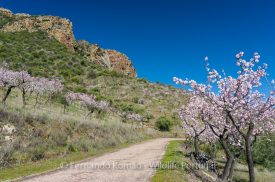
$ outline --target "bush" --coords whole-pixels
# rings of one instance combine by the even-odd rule
[[[96,72],[94,70],[90,70],[88,73],[87,78],[90,79],[95,79],[97,76]]]
[[[73,91],[77,93],[87,93],[88,92],[86,88],[82,86],[77,86],[73,88]]]
[[[132,112],[142,115],[144,115],[145,111],[144,108],[137,106],[139,105],[130,104],[126,102],[121,102],[117,104],[116,103],[116,107],[118,107],[121,111],[126,112]]]
[[[219,149],[220,149],[219,143],[211,143],[207,144],[203,144],[201,147],[201,149],[206,155],[211,157],[212,159],[216,157],[218,150]]]
[[[13,146],[9,144],[10,145],[5,145],[0,148],[0,168],[6,167],[11,165],[14,161],[13,154],[15,150],[14,150]]]
[[[68,147],[68,151],[71,152],[77,152],[77,151],[76,147],[72,144],[69,144]]]
[[[146,113],[145,116],[145,122],[148,122],[152,119],[154,119],[154,116],[152,114]]]
[[[78,141],[77,146],[78,144],[78,149],[81,151],[86,152],[90,151],[90,149],[92,145],[91,140],[84,138],[82,138]]]
[[[56,146],[60,146],[63,147],[67,145],[67,140],[68,136],[66,132],[61,130],[59,131],[61,132],[55,133],[57,132],[52,133],[51,136],[52,140],[55,142]]]
[[[117,77],[121,77],[125,76],[121,74],[114,71],[104,70],[102,71],[97,75],[100,76],[106,76]]]
[[[35,162],[36,161],[43,159],[45,155],[45,149],[42,147],[38,147],[34,148],[34,149],[30,151],[30,154],[31,160]]]
[[[171,125],[172,127],[172,123],[168,118],[164,117],[160,117],[157,121],[156,123],[156,127],[161,131],[170,131]]]
[[[138,79],[138,81],[143,83],[147,83],[149,82],[145,79],[147,78],[142,78]]]
[[[81,78],[74,76],[76,77],[74,77],[70,80],[75,83],[80,84],[81,82]]]

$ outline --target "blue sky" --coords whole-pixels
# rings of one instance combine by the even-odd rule
[[[275,1],[271,0],[0,0],[0,6],[10,9],[16,13],[23,12],[31,14],[46,14],[55,15],[68,18],[73,22],[75,35],[77,39],[85,39],[92,43],[96,43],[105,48],[118,50],[126,54],[132,61],[137,70],[139,77],[144,77],[152,81],[158,81],[172,85],[172,77],[175,76],[192,78],[204,82],[205,80],[204,57],[208,55],[211,66],[221,70],[223,67],[228,74],[232,74],[236,71],[235,60],[235,54],[240,51],[244,51],[248,60],[256,50],[261,54],[262,62],[269,63],[269,69],[270,77],[275,78]]]

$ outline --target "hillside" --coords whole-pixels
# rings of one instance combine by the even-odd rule
[[[104,150],[154,137],[167,135],[177,136],[182,134],[176,108],[187,102],[189,96],[182,90],[161,84],[151,83],[145,79],[137,77],[137,73],[130,60],[126,55],[115,50],[104,49],[97,45],[82,41],[75,40],[72,30],[72,24],[69,20],[51,16],[33,16],[25,14],[15,14],[5,9],[0,9],[0,65],[12,71],[27,71],[31,76],[36,78],[40,77],[60,80],[64,86],[63,92],[49,97],[42,94],[34,96],[30,91],[28,95],[26,105],[22,104],[20,87],[13,89],[5,105],[0,105],[0,168],[6,169],[0,174],[0,180],[12,178],[57,167],[62,160],[58,157],[63,156],[69,161],[80,160]],[[97,102],[102,101],[109,103],[108,112],[100,112],[87,115],[88,111],[81,103],[68,104],[64,100],[64,94],[75,92],[96,97]],[[125,118],[124,113],[139,114],[143,119],[142,123],[135,122],[130,118]],[[2,98],[7,89],[2,85],[0,92]],[[33,161],[40,165],[36,167],[32,166]],[[162,133],[157,130],[169,130],[171,131]],[[27,165],[21,169],[21,164]],[[51,161],[50,165],[45,160]]]
[[[153,122],[162,115],[169,117],[175,116],[175,112],[172,108],[177,108],[187,101],[182,91],[168,86],[150,83],[144,79],[135,78],[135,73],[132,75],[126,75],[116,70],[108,67],[116,67],[113,65],[105,66],[108,63],[98,64],[98,62],[102,61],[99,55],[107,51],[111,54],[115,54],[111,58],[120,64],[119,61],[126,61],[122,58],[118,59],[113,58],[116,56],[124,56],[120,53],[116,54],[117,51],[104,50],[94,44],[90,44],[85,41],[73,41],[75,49],[73,50],[65,43],[57,39],[46,31],[37,26],[32,27],[28,26],[28,29],[20,28],[11,29],[21,21],[34,18],[39,19],[39,16],[33,17],[29,15],[15,15],[7,10],[5,11],[0,9],[1,23],[2,28],[0,34],[0,62],[6,62],[10,68],[17,70],[27,70],[32,76],[57,77],[63,80],[67,89],[76,92],[82,92],[95,95],[99,98],[106,99],[112,103],[119,109],[130,110],[135,110],[145,116],[151,115]],[[97,49],[95,55],[88,54],[87,50]],[[52,19],[65,21],[65,20],[51,16]],[[62,28],[58,28],[64,30],[68,28]],[[70,27],[68,34],[71,32]],[[68,23],[64,25],[72,25]]]
[[[26,31],[32,33],[42,31],[47,33],[48,37],[54,38],[68,48],[71,52],[75,52],[79,54],[83,57],[92,62],[119,73],[125,75],[129,77],[136,77],[136,72],[131,62],[127,56],[115,50],[106,50],[101,48],[95,44],[91,44],[86,41],[79,41],[74,38],[72,27],[72,23],[67,19],[62,18],[53,16],[33,16],[26,14],[14,14],[10,11],[2,8],[0,8],[0,15],[1,17],[0,28],[2,32],[19,32]]]

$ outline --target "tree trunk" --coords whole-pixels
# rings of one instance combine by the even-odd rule
[[[22,90],[22,95],[23,107],[26,105],[26,92],[24,88]]]
[[[220,142],[224,151],[226,155],[226,160],[227,158],[226,164],[225,166],[221,177],[222,181],[228,181],[228,180],[230,176],[230,175],[234,175],[229,173],[233,172],[231,173],[233,173],[234,170],[233,171],[232,167],[234,168],[234,156],[231,152],[225,140],[224,139],[220,139]]]
[[[255,176],[254,165],[252,151],[252,146],[251,137],[248,135],[245,140],[246,154],[246,158],[248,166],[249,172],[249,181],[251,182],[255,182]]]
[[[64,115],[66,112],[66,108],[67,108],[65,104],[63,106],[63,111]]]
[[[194,139],[194,144],[195,152],[195,156],[196,158],[199,154],[199,145],[198,141],[199,143],[198,138],[199,140],[198,136],[195,136]]]
[[[2,102],[4,105],[7,99],[10,94],[13,87],[9,87],[8,90],[7,90],[5,95],[3,99],[2,98]]]
[[[234,158],[231,163],[230,172],[228,178],[228,182],[233,182],[233,176],[235,165],[235,158]]]
[[[35,109],[38,103],[38,100],[39,94],[37,94],[35,98],[35,103],[34,107]]]

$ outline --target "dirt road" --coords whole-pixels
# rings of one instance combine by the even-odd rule
[[[134,145],[124,149],[111,153],[106,154],[88,161],[74,165],[70,165],[61,170],[47,174],[42,175],[24,180],[24,182],[145,182],[150,180],[150,178],[154,173],[156,169],[153,167],[160,161],[162,157],[165,152],[165,149],[169,141],[174,140],[172,139],[162,138],[164,139],[157,139],[148,141],[140,144]]]

